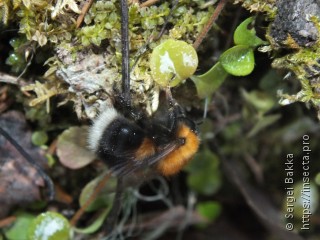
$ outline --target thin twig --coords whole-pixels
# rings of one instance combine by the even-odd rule
[[[220,14],[225,5],[227,1],[228,0],[221,0],[214,11],[207,23],[206,25],[198,36],[196,40],[193,45],[193,46],[196,50],[200,45],[207,34],[211,28],[213,24]]]
[[[263,181],[263,170],[261,166],[250,154],[246,153],[245,155],[244,153],[244,159],[249,167],[253,173],[257,182],[261,184]]]
[[[19,80],[16,76],[12,76],[2,72],[0,72],[0,82],[11,84],[18,85],[20,85],[18,84],[26,81],[20,78]]]
[[[154,4],[160,0],[149,0],[145,2],[140,5],[140,7],[148,7]]]
[[[89,10],[94,0],[89,0],[83,7],[81,10],[81,12],[77,19],[76,24],[76,28],[79,28],[83,21],[85,16]]]
[[[111,173],[108,173],[103,177],[94,190],[94,191],[84,204],[75,214],[70,221],[71,226],[75,226],[78,221],[85,211],[90,205],[97,197],[98,195],[103,189],[105,185],[108,181],[111,175]]]
[[[0,222],[0,228],[8,227],[10,225],[15,221],[17,217],[15,216],[10,216],[8,217],[4,218],[6,219],[1,219]]]

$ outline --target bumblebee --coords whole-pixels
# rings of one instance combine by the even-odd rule
[[[160,101],[160,106],[153,116],[148,116],[138,109],[131,105],[130,86],[129,45],[129,38],[128,23],[129,19],[127,1],[121,0],[121,27],[122,59],[122,94],[117,94],[113,105],[105,109],[100,114],[94,121],[89,131],[88,140],[89,147],[100,158],[106,163],[113,173],[119,177],[143,170],[150,167],[162,175],[166,176],[170,176],[179,172],[193,156],[197,152],[200,142],[195,122],[186,117],[185,113],[182,108],[173,98],[169,87],[163,91],[163,97]]]
[[[129,106],[125,106],[119,101],[114,104],[114,106],[106,108],[94,121],[89,131],[88,138],[89,148],[96,153],[97,156],[106,163],[113,173],[120,177],[134,172],[143,170],[149,167],[164,176],[170,176],[176,174],[184,167],[197,151],[200,143],[196,123],[192,120],[186,117],[184,110],[172,97],[169,89],[164,92],[164,101],[152,117],[148,117],[140,111]]]

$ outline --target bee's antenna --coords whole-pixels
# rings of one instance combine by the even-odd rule
[[[0,134],[4,136],[18,151],[37,171],[44,180],[48,189],[49,195],[48,193],[49,200],[52,200],[54,197],[54,185],[50,177],[45,173],[41,167],[25,150],[8,134],[4,129],[0,127]]]
[[[127,105],[130,105],[130,76],[129,57],[129,34],[128,23],[129,19],[128,14],[128,9],[127,0],[121,0],[121,33],[122,53],[122,89],[124,100]]]

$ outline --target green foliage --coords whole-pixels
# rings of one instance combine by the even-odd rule
[[[216,91],[216,90],[223,82],[229,74],[236,76],[244,76],[248,75],[253,71],[255,63],[254,56],[253,52],[255,48],[263,44],[267,44],[258,37],[257,37],[254,29],[248,29],[248,26],[253,20],[252,16],[241,23],[236,29],[234,34],[234,38],[235,46],[225,51],[220,57],[219,61],[209,71],[202,75],[198,76],[192,76],[191,78],[195,84],[197,89],[198,95],[201,99],[209,96]]]
[[[220,62],[216,63],[211,69],[204,74],[198,76],[194,75],[190,77],[193,82],[194,82],[197,89],[197,93],[200,98],[205,98],[215,92],[220,86],[226,78],[228,74],[222,66]]]
[[[245,76],[249,74],[253,71],[254,67],[254,60],[253,49],[261,45],[266,43],[256,36],[256,33],[254,29],[249,30],[248,28],[253,20],[252,16],[241,23],[236,29],[234,34],[234,38],[235,46],[225,51],[220,57],[220,61],[225,70],[229,73],[235,76]]]
[[[84,26],[76,32],[78,38],[81,42],[83,46],[89,46],[90,44],[94,44],[100,46],[102,40],[107,38],[112,39],[112,38],[117,39],[119,32],[120,26],[119,10],[114,3],[116,1],[97,1],[92,6],[89,11],[86,15],[84,20],[85,26]]]
[[[49,107],[49,98],[61,93],[68,100],[80,103],[76,108],[90,113],[90,106],[97,100],[105,99],[106,86],[104,85],[93,94],[84,87],[81,79],[75,93],[68,90],[73,85],[54,78],[56,70],[64,72],[70,66],[80,73],[87,67],[87,63],[81,63],[81,59],[90,58],[103,52],[104,61],[102,65],[108,70],[108,77],[102,78],[105,84],[113,84],[112,79],[120,79],[121,59],[119,1],[95,1],[86,16],[81,28],[75,29],[74,23],[79,13],[77,2],[73,0],[36,1],[24,0],[4,1],[0,5],[0,16],[5,24],[20,23],[20,32],[27,37],[18,45],[13,44],[14,51],[7,61],[12,67],[12,71],[18,65],[17,72],[21,72],[26,61],[22,46],[34,43],[38,52],[51,46],[58,55],[48,60],[50,68],[45,76],[46,80],[30,85],[23,90],[33,90],[38,97],[30,102],[32,107],[45,100]],[[221,151],[229,157],[241,162],[245,154],[257,160],[250,173],[245,164],[241,165],[241,173],[253,180],[252,176],[261,170],[266,173],[264,178],[271,190],[276,192],[276,197],[282,194],[270,182],[275,175],[279,174],[279,152],[289,151],[300,153],[299,147],[295,148],[289,143],[301,137],[303,133],[318,132],[317,124],[301,112],[282,119],[280,127],[276,124],[281,115],[275,112],[277,105],[273,95],[279,84],[279,77],[275,80],[274,76],[268,76],[261,90],[241,91],[241,97],[235,91],[229,92],[227,88],[225,96],[219,96],[225,102],[221,104],[220,99],[210,106],[210,119],[218,124],[202,131],[201,141],[205,144],[207,135],[215,136],[218,131],[218,141],[222,141]],[[150,69],[150,52],[140,52],[142,46],[156,38],[170,10],[170,1],[161,1],[152,7],[140,8],[134,4],[130,6],[130,63],[139,58],[136,67],[132,69],[132,92],[139,90],[152,92],[155,80],[159,85],[166,86],[176,72],[167,76],[156,76]],[[191,77],[197,88],[199,97],[204,98],[210,96],[224,81],[228,75],[243,76],[249,74],[253,69],[255,62],[253,54],[254,49],[265,42],[256,37],[254,29],[249,27],[253,18],[249,18],[239,25],[234,34],[235,47],[229,49],[221,55],[219,62],[203,75]],[[149,43],[147,48],[155,50],[166,42],[181,40],[186,43],[192,43],[195,37],[199,33],[212,11],[212,7],[205,7],[210,1],[193,1],[181,0],[169,21],[170,31],[166,31],[161,40]],[[296,74],[301,80],[303,88],[296,96],[282,94],[284,102],[299,100],[319,105],[318,82],[308,80],[318,75],[320,66],[318,60],[319,51],[318,47],[291,51],[289,55],[275,61],[274,66],[288,69]],[[219,166],[219,159],[204,146],[194,160],[187,166],[188,176],[188,187],[200,195],[205,195],[208,199],[221,193],[228,193],[227,205],[234,200],[236,189],[224,187]],[[88,208],[80,223],[81,228],[72,229],[82,237],[90,237],[81,235],[94,233],[102,226],[103,222],[108,216],[114,197],[115,181],[109,181],[106,188]],[[65,189],[72,189],[71,197],[77,196],[81,189],[76,189],[81,179],[87,179],[88,175],[97,173],[92,169],[100,171],[100,162],[96,161],[85,171],[73,171],[71,178],[55,177],[55,181]],[[26,232],[35,216],[23,217],[18,216],[17,220],[8,230],[3,230],[5,237],[9,239],[27,239]],[[196,205],[196,211],[209,221],[214,221],[221,212],[221,205],[216,202],[201,202]],[[47,128],[50,117],[43,108],[38,105],[27,112],[30,119],[37,120],[39,126]],[[78,204],[82,206],[93,192],[101,176],[99,176],[82,189]],[[272,1],[250,1],[252,9],[265,10]],[[47,138],[43,132],[35,132],[32,141],[38,145],[43,145]],[[77,149],[69,147],[70,160],[81,162],[75,153]],[[165,203],[171,207],[170,196],[164,191],[159,192]],[[50,175],[58,177],[64,166],[60,166],[56,169],[50,169]],[[65,206],[55,202],[47,206],[56,208],[61,212]],[[130,217],[135,214],[124,208],[121,216]],[[55,235],[56,239],[69,238],[70,227],[63,236]],[[268,174],[270,165],[278,170]],[[174,85],[180,83],[184,78],[174,80]],[[76,172],[80,172],[81,178],[75,178]],[[100,232],[91,238],[101,238]],[[265,131],[267,127],[272,130],[277,127],[277,131]],[[318,185],[320,181],[318,174],[315,180]],[[132,199],[138,200],[136,195],[132,194]],[[134,226],[136,222],[122,226]],[[140,103],[144,103],[147,99],[141,98]],[[71,209],[76,211],[76,206],[72,204]],[[294,186],[300,191],[302,186]],[[180,75],[186,73],[184,68]]]
[[[244,99],[248,104],[250,104],[259,115],[262,115],[266,113],[273,108],[276,104],[275,100],[269,95],[261,91],[253,90],[255,91],[247,92],[243,89],[242,88],[241,92]]]
[[[237,45],[227,50],[220,56],[220,60],[221,64],[227,73],[231,74],[235,76],[245,76],[249,74],[253,71],[254,67],[254,56],[253,51],[249,46],[241,45]]]
[[[45,145],[48,140],[48,136],[46,132],[44,131],[35,131],[32,135],[32,139],[31,139],[33,144],[37,146],[40,146]]]
[[[242,6],[247,9],[251,12],[263,12],[271,18],[274,18],[277,10],[276,3],[275,5],[276,1],[274,0],[263,0],[265,1],[257,0],[235,0],[234,3],[242,3]]]
[[[23,71],[25,68],[27,64],[25,57],[23,54],[24,52],[22,48],[21,50],[22,46],[26,43],[26,38],[22,37],[20,38],[14,38],[10,40],[10,44],[13,48],[15,50],[11,51],[11,52],[9,56],[6,60],[6,64],[11,66],[11,71],[15,73],[19,73]]]
[[[23,212],[21,212],[16,214],[16,219],[12,226],[10,228],[6,229],[4,229],[4,234],[8,240],[16,240],[27,239],[28,235],[27,236],[28,232],[25,230],[29,228],[32,222],[35,218],[35,216],[31,214]]]
[[[209,149],[204,149],[197,154],[193,160],[187,165],[186,170],[189,173],[187,181],[190,188],[197,192],[201,194],[207,195],[211,195],[217,192],[221,185],[221,176],[219,166],[219,161],[216,155],[212,153]]]
[[[23,57],[23,56],[20,55],[15,53],[11,53],[7,59],[6,60],[6,64],[10,65],[12,68],[11,67],[12,72],[17,73],[22,72],[26,65],[26,63]]]
[[[299,80],[301,84],[301,89],[298,93],[294,94],[289,94],[283,93],[283,90],[279,90],[278,94],[281,98],[279,104],[286,105],[290,104],[294,102],[299,102],[310,103],[314,106],[318,107],[320,103],[320,99],[319,94],[320,84],[317,78],[319,74],[319,68],[320,66],[319,61],[319,57],[320,51],[318,45],[311,48],[304,48],[300,49],[294,53],[283,56],[285,57],[275,59],[271,65],[275,68],[282,69],[286,69],[292,71],[296,76]],[[320,116],[320,112],[318,110],[318,116]]]
[[[110,209],[112,207],[116,185],[116,178],[110,178],[102,191],[99,195],[91,205],[87,207],[86,211],[90,212],[95,211],[102,208],[106,208]],[[102,178],[103,178],[104,174],[102,174],[97,177],[88,183],[86,185],[82,190],[80,195],[79,202],[80,206],[83,206],[91,195],[92,195],[95,189],[98,185]]]
[[[102,226],[105,221],[106,217],[107,217],[109,212],[110,212],[110,207],[104,209],[100,209],[98,217],[88,226],[83,228],[75,228],[74,231],[78,233],[87,234],[91,234],[95,232]]]
[[[33,220],[28,230],[28,239],[31,240],[41,240],[45,239],[50,240],[67,240],[71,239],[71,229],[70,225],[68,221],[65,217],[58,213],[54,212],[47,212],[39,215]],[[26,230],[25,228],[24,231]]]
[[[221,204],[215,201],[209,201],[205,202],[202,202],[198,204],[197,203],[196,210],[197,212],[208,221],[208,223],[213,221],[220,215],[222,210],[221,205]],[[205,224],[206,225],[201,225],[201,227],[205,227],[207,225]]]
[[[194,48],[190,45],[185,42],[170,39],[165,41],[156,47],[153,51],[151,56],[150,63],[151,73],[153,78],[160,86],[165,87],[169,86],[173,87],[189,77],[194,73],[198,65],[198,59],[197,54]]]
[[[95,84],[102,91],[109,92],[109,87],[121,78],[120,9],[118,0],[104,1],[94,1],[88,12],[86,13],[81,26],[76,28],[76,22],[80,12],[80,6],[76,0],[60,0],[48,1],[38,0],[34,1],[26,0],[16,0],[12,2],[6,0],[0,7],[0,11],[3,22],[10,24],[19,22],[19,33],[35,46],[35,50],[39,46],[43,47],[51,46],[56,54],[46,63],[50,66],[45,75],[46,80],[50,77],[51,82],[33,84],[24,88],[25,91],[35,91],[37,96],[29,104],[33,106],[45,102],[49,111],[49,98],[70,91],[68,84],[73,85],[69,78],[76,79],[75,72],[87,71],[86,64],[81,62],[84,59],[94,58],[97,54],[91,50],[97,49],[98,55],[105,58],[99,70],[102,74],[97,78],[105,80],[105,84],[101,84],[90,78],[86,79],[77,90],[77,94],[86,95],[97,89],[92,90],[91,86]],[[161,39],[154,40],[160,32],[167,17],[171,11],[171,5],[167,0],[148,7],[142,7],[135,3],[129,4],[130,64],[138,60],[136,67],[132,69],[131,78],[131,91],[141,93],[141,79],[145,89],[151,89],[155,92],[160,90],[154,88],[154,81],[151,75],[150,64],[150,52],[145,53],[145,49],[153,49],[166,39],[182,40],[188,43],[192,43],[205,24],[213,9],[212,4],[206,5],[204,1],[195,1],[186,0],[180,1],[172,13],[173,17],[168,18],[168,25],[171,31],[165,31]],[[8,64],[22,65],[19,61],[24,59],[12,54]],[[77,97],[72,94],[64,95],[69,101],[78,102]],[[60,79],[52,78],[57,71],[64,74],[59,74]],[[139,102],[146,102],[146,96],[140,96]],[[92,99],[85,104],[92,104]],[[16,71],[22,71],[20,66]],[[144,47],[148,44],[148,48]]]
[[[256,32],[253,26],[250,30],[249,23],[250,25],[253,21],[254,20],[253,17],[249,17],[240,24],[236,29],[234,33],[234,41],[235,45],[245,45],[254,48],[267,43],[256,36]]]
[[[251,129],[246,136],[253,137],[262,130],[276,122],[280,118],[280,114],[266,114],[277,105],[273,97],[261,91],[252,91],[248,93],[243,88],[241,91],[244,101],[245,99],[245,104],[242,112],[243,116],[247,121],[249,123],[253,125]]]

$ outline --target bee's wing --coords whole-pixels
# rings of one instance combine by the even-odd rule
[[[159,151],[153,155],[146,157],[147,158],[136,160],[138,159],[131,159],[131,161],[124,161],[118,164],[110,169],[115,175],[119,176],[123,176],[128,175],[140,169],[142,169],[153,165],[160,161],[171,153],[175,150],[181,146],[181,141],[177,140],[166,145]]]

